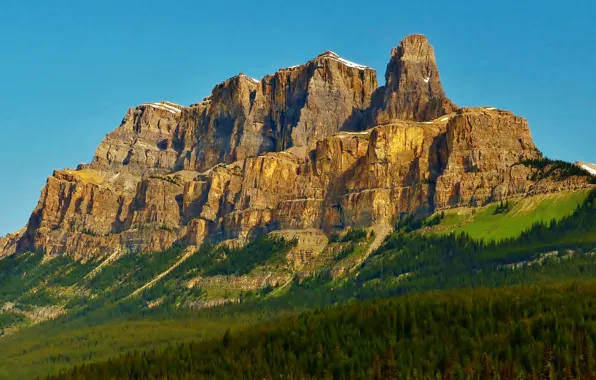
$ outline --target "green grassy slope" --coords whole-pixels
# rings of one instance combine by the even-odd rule
[[[579,204],[585,200],[590,191],[586,190],[573,192],[569,191],[510,200],[508,211],[501,213],[496,213],[499,204],[495,203],[479,209],[463,208],[444,211],[445,216],[441,223],[431,230],[445,234],[466,232],[472,238],[488,240],[499,240],[518,236],[534,224],[541,222],[549,222],[553,220],[559,220],[571,214]]]

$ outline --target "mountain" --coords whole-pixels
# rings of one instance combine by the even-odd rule
[[[240,74],[215,86],[209,98],[187,107],[167,102],[147,103],[128,110],[120,126],[102,140],[90,164],[81,165],[75,170],[56,170],[47,182],[25,229],[0,241],[3,254],[32,251],[53,254],[67,253],[79,258],[101,257],[128,252],[153,252],[167,250],[176,244],[188,246],[227,241],[242,245],[262,234],[277,230],[309,235],[314,232],[326,238],[348,229],[375,226],[385,230],[406,214],[429,215],[436,210],[466,206],[480,206],[503,199],[587,187],[590,181],[580,174],[556,179],[539,175],[540,169],[528,164],[543,159],[532,140],[526,120],[495,107],[459,108],[447,98],[441,84],[433,49],[423,35],[409,35],[392,51],[383,86],[378,88],[374,69],[345,60],[329,50],[302,65],[282,69],[259,80]]]
[[[44,376],[75,365],[126,354],[118,363],[137,366],[135,355],[163,364],[158,354],[127,354],[136,350],[161,350],[177,342],[214,338],[217,351],[226,330],[241,330],[259,321],[283,327],[283,318],[309,309],[369,299],[439,290],[591,281],[596,274],[596,180],[585,163],[573,164],[544,157],[533,143],[527,120],[495,107],[464,107],[455,105],[444,93],[432,47],[423,35],[411,35],[392,50],[383,86],[378,87],[375,71],[327,50],[305,64],[282,69],[257,81],[242,73],[215,86],[210,97],[187,107],[164,101],[143,104],[128,110],[119,127],[104,137],[91,162],[74,169],[56,170],[48,180],[26,227],[0,241],[0,380]],[[534,370],[543,342],[533,343],[534,357],[523,365]],[[328,357],[332,348],[325,346],[318,351]]]

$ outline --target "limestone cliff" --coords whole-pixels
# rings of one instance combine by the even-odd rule
[[[391,58],[385,73],[386,85],[379,89],[375,106],[374,114],[377,123],[384,123],[394,119],[405,119],[419,121],[429,121],[458,109],[446,96],[441,83],[433,49],[424,35],[415,34],[407,37],[392,51]]]
[[[139,175],[154,172],[168,172],[182,169],[203,171],[219,163],[230,163],[266,152],[283,150],[293,146],[314,147],[318,140],[343,129],[355,129],[364,127],[364,113],[369,106],[372,94],[377,87],[376,72],[370,68],[344,60],[332,52],[325,52],[305,64],[281,70],[272,75],[266,76],[260,81],[241,74],[218,84],[204,101],[189,107],[182,107],[169,102],[149,103],[128,111],[119,127],[102,141],[90,166],[96,169],[124,170]]]
[[[282,69],[257,81],[241,74],[216,86],[205,101],[186,107],[167,102],[149,103],[128,110],[119,128],[107,135],[99,146],[91,163],[74,170],[58,170],[49,178],[27,226],[20,234],[0,240],[0,250],[6,254],[31,250],[54,254],[65,252],[80,257],[129,252],[161,251],[176,243],[190,245],[236,239],[240,244],[259,234],[277,230],[309,230],[331,234],[348,227],[391,225],[406,213],[427,214],[439,208],[482,205],[487,202],[534,193],[580,188],[589,184],[583,176],[559,181],[536,177],[536,169],[523,164],[525,160],[540,158],[525,120],[510,113],[492,108],[458,108],[444,94],[432,48],[424,36],[416,35],[406,37],[392,53],[384,87],[377,88],[376,73],[369,68],[343,59],[333,52],[325,52],[303,65]],[[302,250],[294,260],[299,264]]]

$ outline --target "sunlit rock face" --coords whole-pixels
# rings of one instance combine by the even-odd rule
[[[56,170],[48,180],[25,229],[0,240],[0,255],[39,250],[48,254],[68,254],[82,258],[125,252],[163,251],[175,244],[192,245],[233,239],[240,244],[269,231],[288,231],[306,241],[316,241],[315,254],[323,237],[349,227],[391,225],[406,214],[426,214],[441,208],[479,205],[514,196],[588,187],[585,177],[572,177],[562,181],[536,178],[535,170],[522,164],[524,160],[541,157],[531,138],[527,122],[511,113],[493,108],[458,108],[446,96],[441,84],[433,49],[423,35],[407,36],[391,53],[384,86],[378,89],[375,70],[346,60],[329,51],[302,65],[286,68],[258,80],[240,74],[217,85],[207,99],[187,107],[168,102],[147,103],[128,110],[119,127],[105,137],[97,149],[92,162],[71,170]],[[304,252],[293,252],[293,261],[299,267]]]

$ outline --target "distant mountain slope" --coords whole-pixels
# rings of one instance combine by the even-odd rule
[[[516,237],[536,223],[558,220],[573,213],[577,206],[581,205],[588,195],[590,191],[579,191],[575,192],[564,191],[560,192],[497,202],[481,208],[458,208],[439,212],[435,215],[444,216],[438,225],[430,227],[429,231],[434,231],[445,234],[465,232],[473,238],[487,241],[507,239]]]

